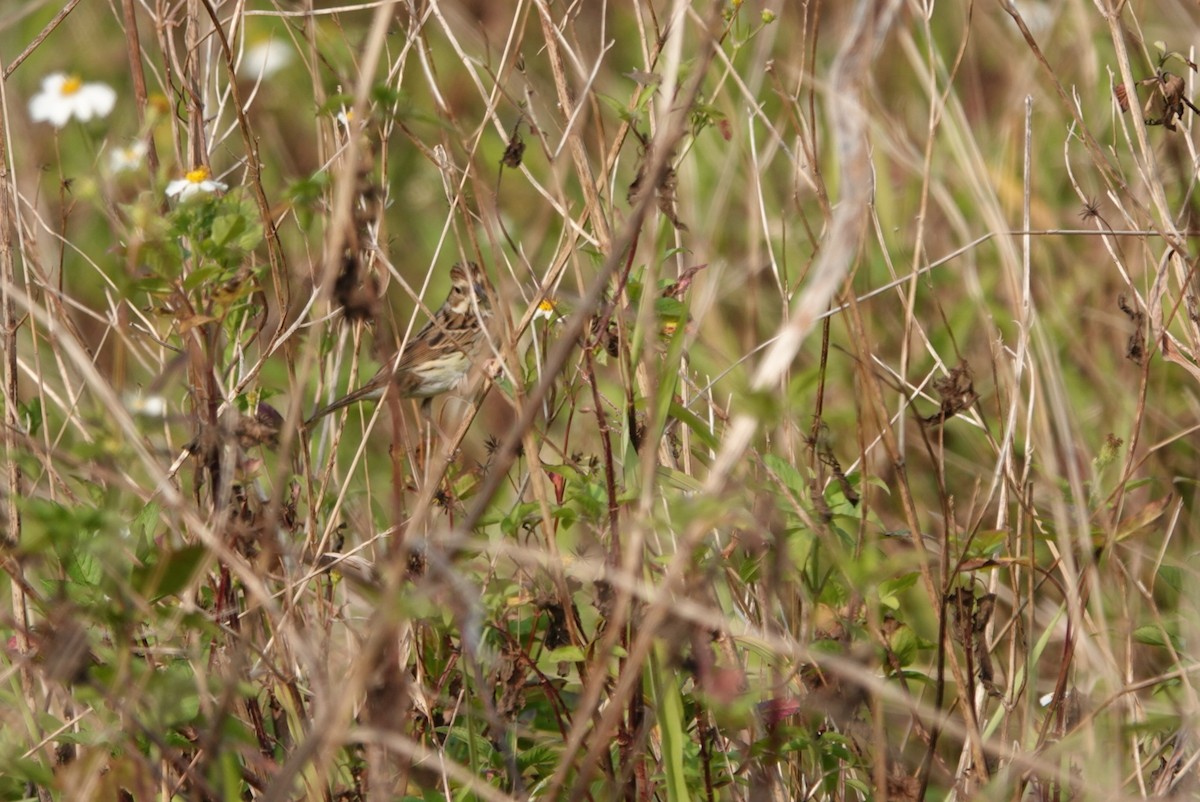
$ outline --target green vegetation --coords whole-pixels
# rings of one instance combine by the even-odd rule
[[[0,155],[0,585],[0,799],[405,800],[1107,800],[1197,793],[1197,499],[1200,357],[1195,194],[1194,3],[768,0],[580,2],[223,3],[121,3],[15,4],[0,13]],[[302,426],[313,411],[364,382],[420,328],[447,294],[452,263],[483,264],[495,326],[465,385],[427,405],[389,395]]]

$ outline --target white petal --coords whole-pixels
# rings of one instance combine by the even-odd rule
[[[169,183],[166,188],[165,193],[168,197],[176,196],[178,195],[182,197],[182,194],[192,183],[185,179],[178,179]]]
[[[255,79],[260,78],[268,78],[290,63],[292,59],[292,55],[283,42],[272,39],[255,44],[247,49],[237,71],[242,77]]]
[[[105,117],[109,115],[114,107],[117,93],[110,87],[101,83],[91,83],[82,87],[79,92],[79,102],[78,117],[83,120],[89,119],[93,116],[100,117]]]
[[[70,119],[72,110],[70,105],[60,96],[44,93],[34,97],[30,104],[30,115],[32,120],[36,122],[48,122],[57,128],[63,127]]]
[[[109,152],[109,170],[114,173],[135,170],[140,167],[148,150],[147,145],[144,141],[138,140],[124,147],[116,147]]]
[[[54,98],[44,93],[36,94],[30,101],[29,106],[29,111],[32,121],[37,122],[49,121]]]
[[[44,93],[57,95],[61,95],[61,89],[67,78],[67,74],[60,72],[57,72],[46,75],[42,80],[42,89]]]

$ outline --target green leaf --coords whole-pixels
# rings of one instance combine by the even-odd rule
[[[560,662],[581,662],[586,659],[583,651],[580,647],[572,645],[568,645],[551,650],[542,655],[542,659],[546,661],[555,663]]]
[[[910,627],[902,625],[893,632],[889,640],[889,646],[897,658],[901,667],[909,665],[915,660],[918,651],[921,646],[921,640]]]
[[[807,484],[802,474],[788,461],[776,455],[766,454],[763,458],[764,463],[783,483],[797,498],[806,498],[808,494]]]
[[[576,510],[566,506],[552,508],[552,518],[560,523],[563,528],[568,529],[574,525],[578,518],[578,514]]]
[[[199,714],[200,702],[195,671],[187,662],[179,661],[154,670],[149,675],[143,699],[147,724],[152,727],[156,726],[164,730],[175,729],[180,725],[194,722]]]
[[[677,299],[660,297],[655,299],[655,313],[660,320],[664,319],[677,321],[683,319],[686,314],[686,308],[684,304]]]
[[[223,273],[221,268],[216,266],[208,265],[194,270],[187,275],[182,282],[184,289],[190,292],[198,287],[213,283],[216,278]]]
[[[263,241],[263,226],[259,223],[247,226],[245,232],[240,236],[235,244],[238,248],[245,252],[253,251]]]
[[[155,564],[136,569],[131,580],[133,588],[143,596],[153,601],[178,593],[188,585],[201,566],[208,552],[204,546],[193,545],[165,553]]]
[[[584,478],[577,468],[572,465],[563,463],[559,464],[543,463],[542,468],[548,473],[558,474],[570,482],[573,481],[580,481]]]
[[[146,294],[152,296],[164,296],[170,294],[171,287],[168,281],[161,277],[157,276],[146,276],[130,282],[129,287],[131,294]]]
[[[516,506],[512,512],[501,521],[501,530],[508,536],[514,536],[525,526],[535,524],[541,520],[541,505],[536,502],[527,502]]]
[[[52,770],[39,761],[21,758],[16,758],[3,761],[4,772],[8,777],[48,788],[55,784],[55,776]]]
[[[1183,573],[1180,568],[1176,566],[1165,565],[1160,568],[1157,576],[1160,581],[1177,593],[1182,592],[1183,586]]]
[[[580,482],[568,487],[567,498],[578,507],[581,516],[592,521],[600,520],[607,514],[608,506],[607,493],[605,487],[598,481]]]
[[[43,421],[42,408],[42,402],[40,397],[34,397],[27,403],[18,402],[18,418],[24,426],[28,434],[32,436],[39,433]]]
[[[94,588],[101,580],[103,573],[103,567],[95,555],[82,550],[75,550],[68,564],[68,575],[76,584]]]
[[[224,214],[219,216],[214,220],[210,237],[212,242],[222,246],[227,245],[230,241],[244,232],[246,224],[245,219],[239,214]]]
[[[1008,541],[1009,533],[1003,530],[980,530],[972,540],[968,549],[967,555],[971,557],[991,557],[996,555]]]
[[[901,592],[910,588],[916,583],[919,575],[915,572],[911,572],[895,579],[887,580],[880,583],[878,591],[881,604],[894,610],[899,609],[900,605],[897,595]]]
[[[153,538],[161,509],[161,505],[152,501],[141,509],[130,524],[130,534],[136,537],[144,538],[148,540]]]
[[[386,84],[375,84],[370,91],[370,97],[377,104],[390,110],[393,107],[397,107],[397,113],[402,115],[404,110],[410,105],[407,93],[393,86]]]
[[[1183,646],[1181,638],[1176,634],[1166,632],[1162,626],[1156,625],[1145,625],[1135,629],[1132,636],[1136,642],[1151,646],[1166,648],[1169,639],[1171,646],[1177,651],[1181,651]]]
[[[601,93],[595,93],[595,96],[599,98],[601,102],[608,106],[618,118],[625,122],[632,124],[636,124],[641,121],[641,115],[637,109],[630,110],[627,102],[618,99]],[[654,93],[646,93],[647,98]]]
[[[842,735],[829,731],[822,734],[818,742],[822,746],[825,753],[833,756],[843,761],[852,762],[854,759],[854,754],[851,748],[849,740]]]
[[[327,101],[320,106],[317,110],[318,115],[325,114],[336,114],[344,110],[348,110],[354,105],[354,99],[353,95],[346,93],[337,93],[330,96]]]
[[[688,789],[683,760],[687,726],[682,697],[676,674],[666,668],[661,654],[664,650],[661,645],[645,669],[650,675],[662,746],[661,758],[666,779],[666,799],[678,802],[685,802],[693,798]]]

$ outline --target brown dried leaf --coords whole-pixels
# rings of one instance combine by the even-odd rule
[[[970,408],[979,397],[973,386],[972,374],[968,364],[964,361],[950,371],[947,376],[937,379],[933,382],[933,387],[942,399],[939,411],[921,420],[928,425],[939,425],[954,416]]]
[[[688,268],[683,272],[675,282],[669,285],[662,291],[661,296],[665,298],[679,299],[686,293],[697,274],[702,270],[706,268],[709,264],[705,263]]]
[[[519,121],[508,141],[501,162],[503,165],[512,169],[516,169],[520,167],[522,163],[523,154],[526,146],[520,134],[520,124]]]
[[[679,218],[675,209],[676,203],[677,176],[674,167],[667,167],[656,189],[656,199],[659,210],[673,225],[678,231],[688,231],[687,227]],[[626,198],[628,203],[635,204],[644,188],[645,172],[648,160],[649,150],[647,150],[639,167],[634,181],[629,185]]]

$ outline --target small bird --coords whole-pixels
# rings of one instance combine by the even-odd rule
[[[485,338],[485,328],[491,317],[486,278],[479,266],[472,262],[454,264],[450,272],[452,285],[446,300],[429,321],[406,346],[400,355],[382,366],[372,379],[364,385],[319,410],[305,422],[305,429],[328,414],[362,400],[381,398],[391,382],[400,397],[425,399],[427,405],[431,398],[455,388],[465,379]]]

